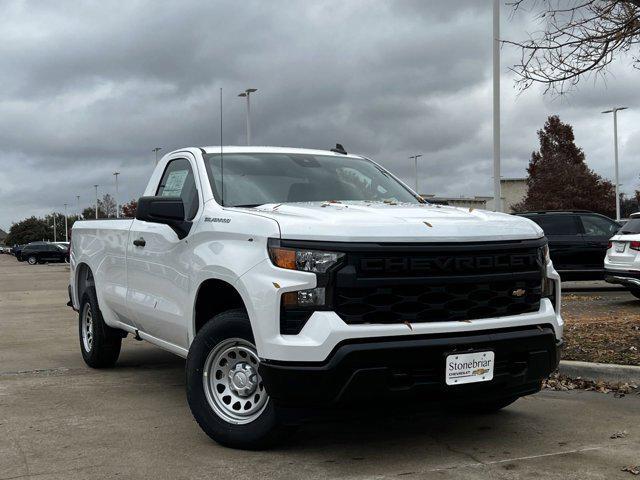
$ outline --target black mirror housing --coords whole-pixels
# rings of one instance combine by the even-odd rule
[[[180,239],[185,238],[188,234],[193,222],[185,220],[185,212],[183,200],[179,197],[147,196],[139,197],[136,213],[136,219],[147,222],[165,224],[172,228]]]

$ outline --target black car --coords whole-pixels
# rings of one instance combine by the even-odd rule
[[[48,243],[49,242],[41,241],[36,241],[25,244],[15,245],[12,250],[12,252],[16,257],[17,260],[21,262],[26,260],[21,255],[21,253],[22,249],[28,245],[44,245]]]
[[[17,256],[19,261],[27,261],[30,265],[34,265],[38,263],[53,262],[61,262],[68,261],[68,253],[67,248],[52,243],[34,242],[23,247]]]
[[[534,221],[542,228],[549,242],[550,255],[555,268],[561,276],[562,280],[599,280],[604,278],[604,260],[608,246],[608,240],[620,229],[621,224],[603,215],[587,211],[537,211],[518,214]]]

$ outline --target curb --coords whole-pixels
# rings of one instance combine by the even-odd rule
[[[579,377],[584,380],[595,381],[604,381],[610,383],[627,383],[636,385],[640,385],[640,366],[634,366],[573,361],[562,360],[559,366],[559,373],[568,377],[575,379]]]

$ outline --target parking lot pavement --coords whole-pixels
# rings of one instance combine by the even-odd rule
[[[603,280],[596,281],[568,281],[562,282],[562,291],[565,292],[575,293],[584,292],[598,292],[607,294],[611,293],[612,294],[616,293],[627,292],[626,288],[620,285],[612,284],[608,283]]]
[[[621,470],[623,466],[640,464],[640,396],[620,397],[583,391],[558,392],[548,391],[521,400],[499,414],[484,416],[442,414],[409,418],[353,420],[304,426],[288,443],[266,453],[237,451],[219,447],[200,431],[190,414],[184,394],[184,361],[147,344],[125,339],[120,364],[112,370],[93,371],[83,365],[77,345],[76,315],[66,306],[66,265],[19,265],[11,256],[0,256],[0,479],[26,478],[51,479],[153,478],[158,479],[231,478],[235,480],[263,478],[310,479],[339,478],[556,478],[561,479],[634,478]],[[614,432],[628,432],[612,440]]]

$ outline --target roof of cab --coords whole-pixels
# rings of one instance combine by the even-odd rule
[[[223,153],[270,153],[293,154],[321,155],[328,156],[362,158],[362,156],[353,154],[345,154],[339,153],[328,150],[323,150],[287,147],[259,146],[222,146]],[[220,152],[220,146],[207,146],[205,147],[201,147],[206,153],[215,154]]]

